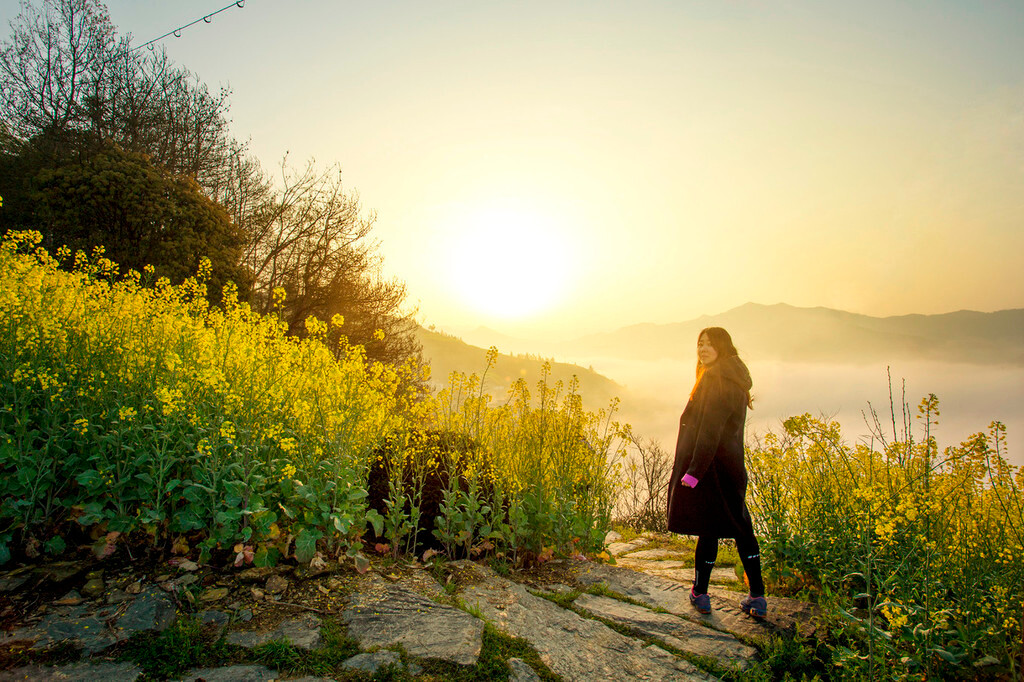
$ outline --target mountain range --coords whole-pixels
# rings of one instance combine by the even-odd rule
[[[959,363],[1024,365],[1024,308],[992,312],[960,311],[943,314],[875,317],[821,307],[804,308],[783,304],[767,305],[748,303],[716,315],[707,315],[680,323],[631,325],[609,332],[585,336],[572,341],[555,343],[517,341],[483,329],[463,335],[469,343],[502,344],[506,347],[534,347],[547,355],[563,358],[608,357],[626,359],[677,359],[692,355],[700,329],[711,326],[722,326],[730,332],[742,357],[752,360],[862,364],[909,359]]]

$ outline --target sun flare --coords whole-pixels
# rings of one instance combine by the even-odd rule
[[[476,312],[498,318],[520,318],[543,312],[564,300],[575,268],[570,241],[563,225],[553,218],[539,211],[510,206],[493,205],[465,212],[464,218],[454,221],[446,251],[449,257],[448,286],[455,297]]]

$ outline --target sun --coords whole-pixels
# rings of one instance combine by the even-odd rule
[[[452,223],[445,250],[447,257],[447,282],[453,296],[475,312],[497,318],[509,319],[522,318],[543,312],[562,302],[566,296],[575,268],[572,247],[564,226],[550,216],[539,211],[508,205],[491,205],[468,211]]]

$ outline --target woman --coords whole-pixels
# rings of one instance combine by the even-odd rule
[[[681,417],[673,470],[668,493],[668,529],[675,533],[699,536],[695,552],[695,580],[690,596],[691,602],[700,613],[711,613],[710,597],[707,593],[711,572],[716,560],[719,538],[734,538],[749,583],[750,593],[741,603],[742,611],[756,618],[763,618],[768,614],[761,572],[759,548],[745,501],[747,475],[744,463],[744,428],[752,383],[748,369],[739,357],[728,331],[718,327],[708,327],[698,335],[696,381]]]

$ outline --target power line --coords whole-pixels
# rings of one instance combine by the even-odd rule
[[[202,21],[207,24],[211,23],[212,17],[233,7],[244,8],[245,0],[237,0],[237,1],[211,13],[201,17],[189,23],[174,29],[162,35],[134,48],[129,51],[135,51],[147,47],[153,49],[152,45],[157,42],[169,36],[180,37],[182,31]]]

